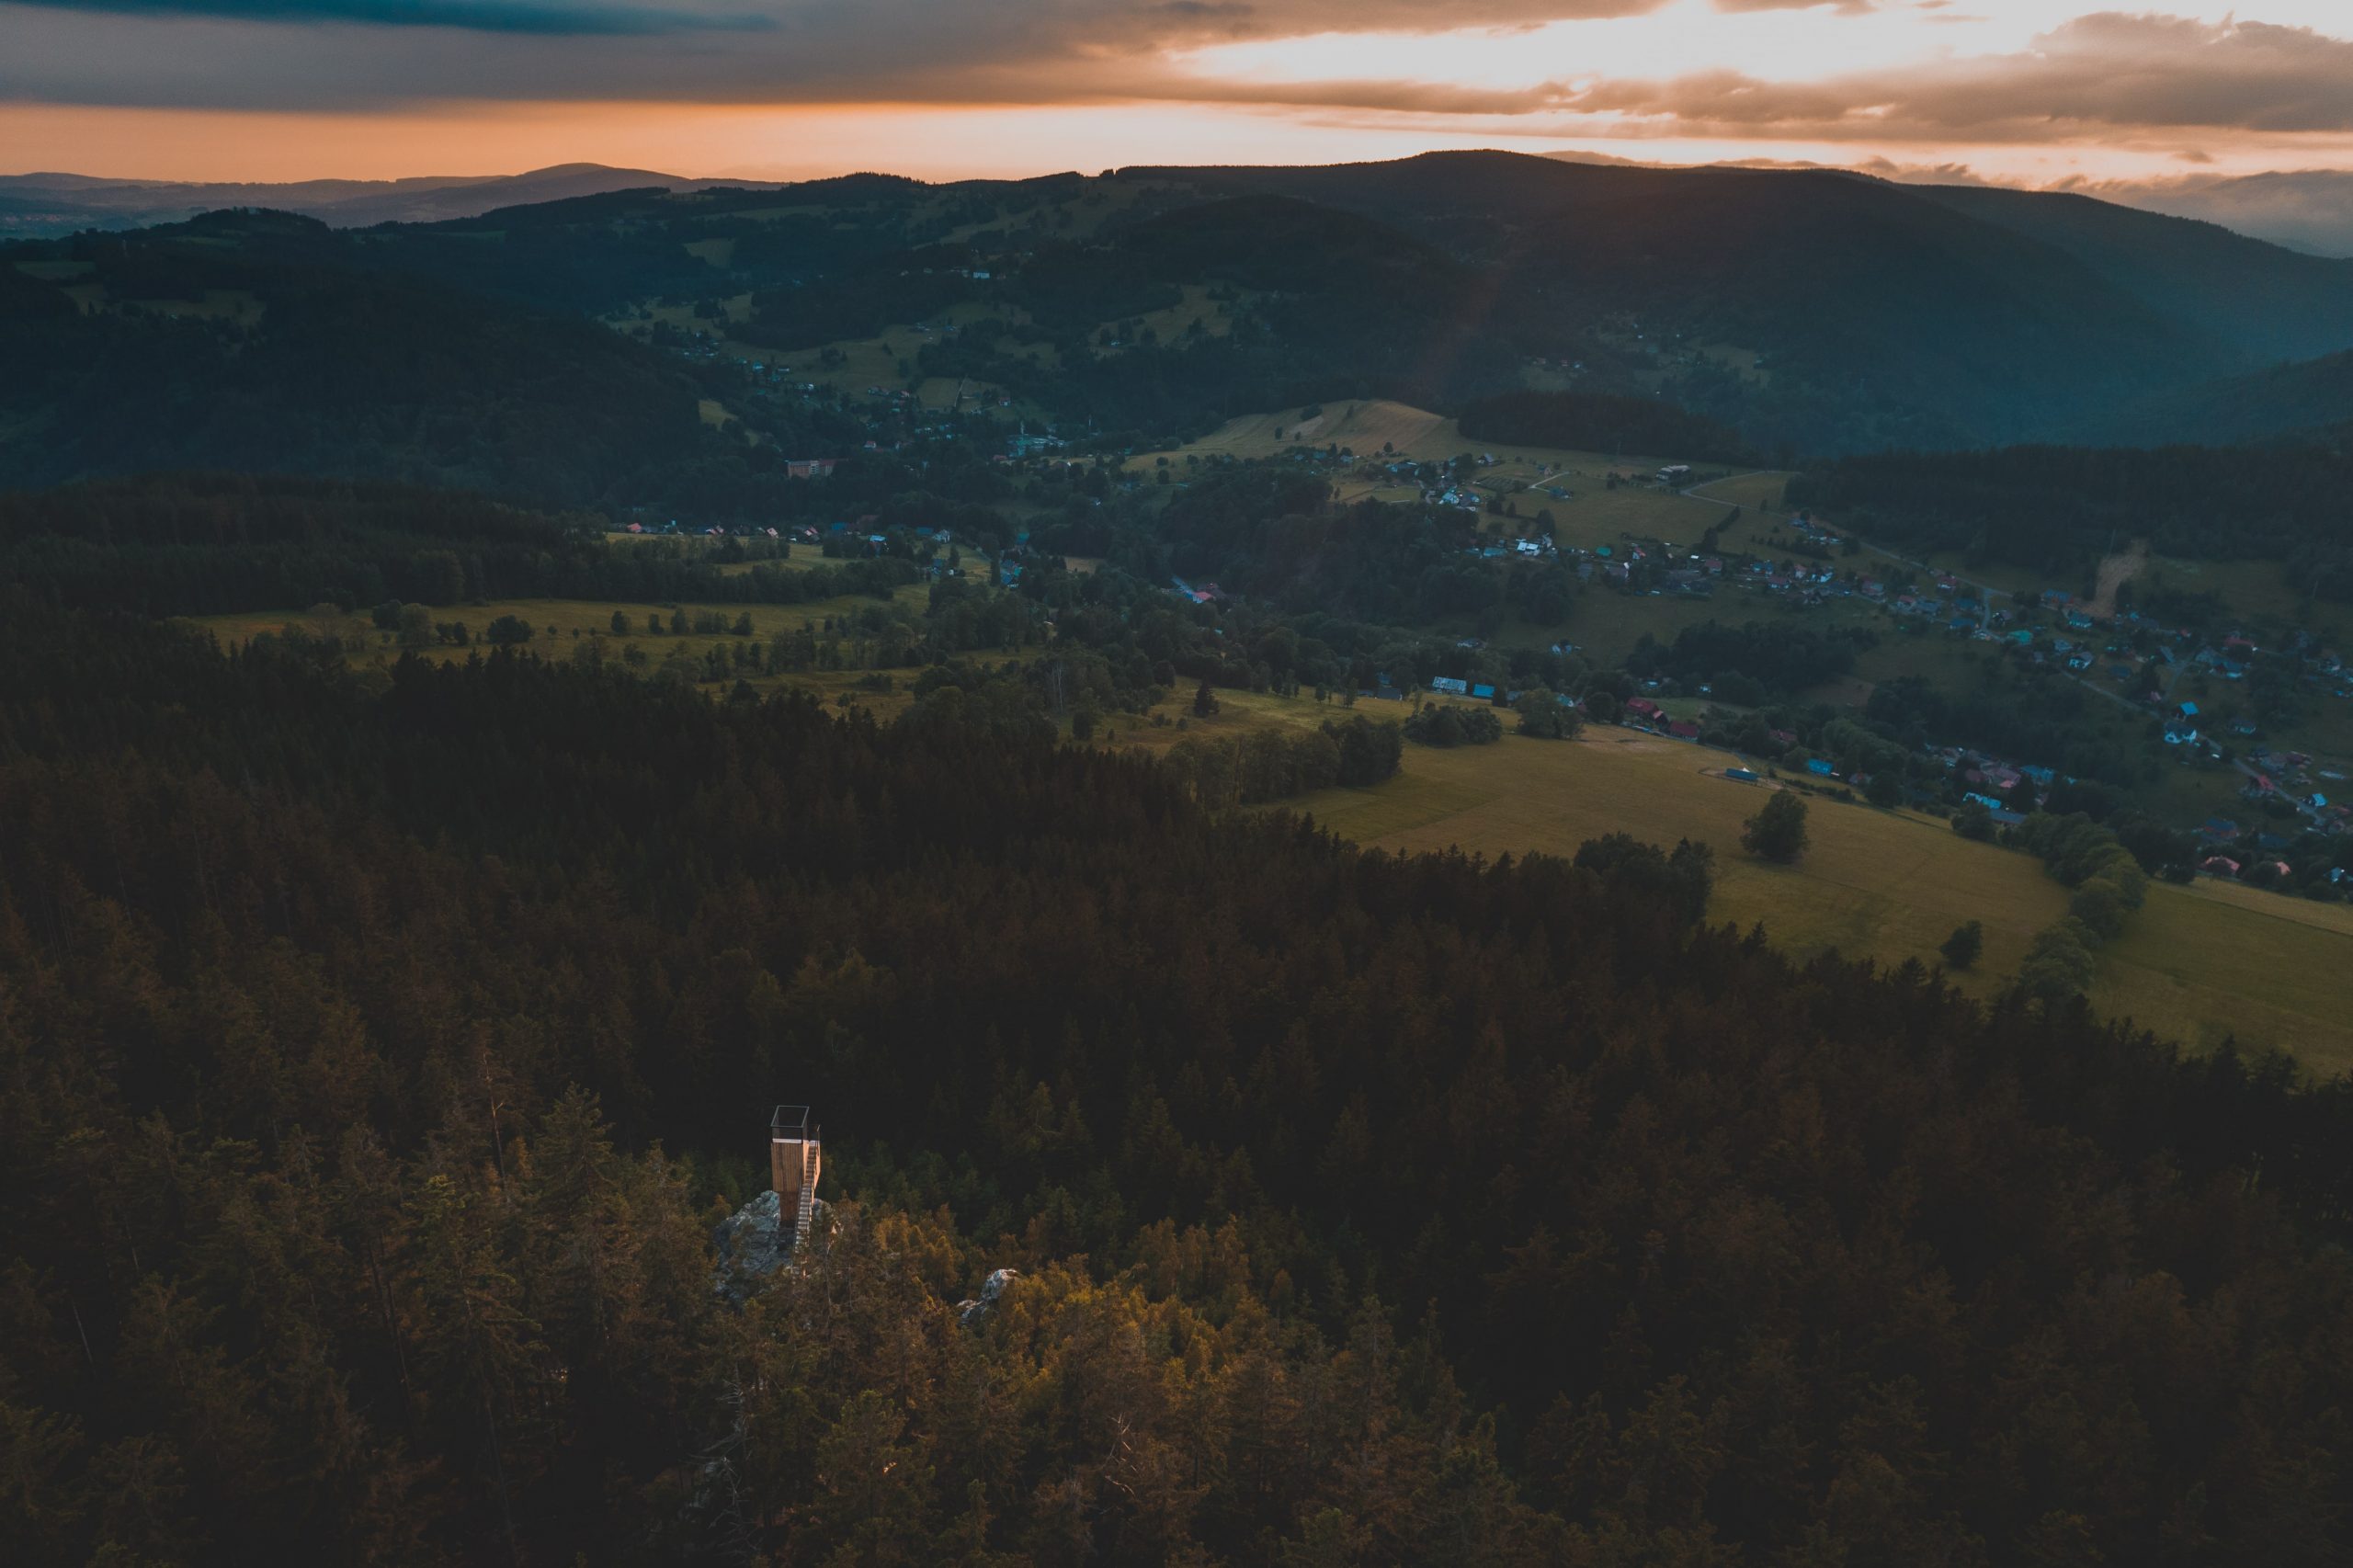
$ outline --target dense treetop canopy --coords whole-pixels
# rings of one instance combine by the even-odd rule
[[[2342,1561],[2353,1374],[2347,1096],[2227,1052],[2194,1062],[2059,1006],[1967,1003],[1927,971],[1791,962],[1699,915],[1706,858],[1608,844],[1572,864],[1361,855],[1291,818],[1208,814],[1150,763],[931,718],[887,729],[790,699],[734,703],[508,653],[440,667],[410,660],[374,695],[294,637],[228,653],[172,630],[13,602],[0,623],[0,1409],[12,1536],[37,1560],[778,1560],[1914,1562]],[[737,1313],[710,1293],[708,1223],[758,1186],[767,1107],[786,1097],[823,1108],[832,1219],[798,1267]],[[985,1323],[960,1326],[950,1305],[997,1266],[1023,1271]]]

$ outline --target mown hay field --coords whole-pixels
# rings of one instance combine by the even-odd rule
[[[1892,964],[1910,957],[1936,964],[1938,946],[1965,920],[1983,923],[1985,950],[1973,972],[1952,977],[1963,989],[1984,995],[2007,983],[2036,932],[2065,913],[2068,894],[2030,856],[1962,839],[1940,820],[1816,796],[1810,804],[1811,847],[1796,867],[1772,867],[1740,851],[1739,833],[1769,788],[1722,778],[1727,755],[1625,730],[1597,727],[1574,743],[1531,741],[1509,733],[1497,744],[1445,751],[1409,745],[1400,776],[1371,790],[1329,790],[1289,804],[1351,840],[1385,850],[1573,855],[1582,842],[1617,830],[1666,845],[1688,836],[1714,847],[1720,876],[1711,918],[1764,928],[1779,948],[1802,957],[1832,949]],[[2323,1075],[2353,1067],[2353,912],[2228,886],[2154,886],[2131,928],[2104,950],[2093,1004],[2197,1048],[2234,1035],[2244,1044],[2285,1048]],[[1221,693],[1222,714],[1184,733],[1231,733],[1262,723],[1314,723],[1339,711],[1312,700]],[[1121,733],[1155,748],[1177,738],[1174,727]],[[1402,704],[1358,702],[1370,717],[1402,717]]]

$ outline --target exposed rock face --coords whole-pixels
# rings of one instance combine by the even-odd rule
[[[1008,1283],[1017,1277],[1018,1271],[1011,1268],[999,1268],[990,1273],[982,1287],[978,1297],[960,1302],[958,1308],[961,1324],[969,1327],[977,1326],[997,1302]]]
[[[765,1190],[714,1228],[713,1238],[719,1259],[713,1289],[739,1304],[757,1289],[758,1282],[779,1268],[790,1256],[792,1236],[790,1224],[782,1219],[778,1193]]]

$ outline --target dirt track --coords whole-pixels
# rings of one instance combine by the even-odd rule
[[[2124,551],[2103,558],[2097,569],[2095,596],[2089,612],[2097,618],[2106,619],[2113,617],[2117,591],[2122,584],[2138,576],[2145,566],[2149,551],[2146,540],[2136,540]]]

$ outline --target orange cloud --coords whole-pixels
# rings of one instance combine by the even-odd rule
[[[1821,142],[2051,141],[2125,132],[2221,131],[2287,135],[2353,132],[2353,44],[2302,28],[2250,22],[2211,24],[2177,18],[2103,14],[2079,18],[2041,36],[2025,53],[1938,61],[1883,71],[1832,74],[1813,81],[1768,81],[1733,70],[1701,71],[1662,79],[1614,78],[1494,91],[1437,90],[1415,81],[1252,83],[1246,90],[1263,101],[1492,114],[1550,114],[1561,121],[1586,120],[1587,133],[1779,138]],[[1197,90],[1215,97],[1225,89],[1209,83]]]

